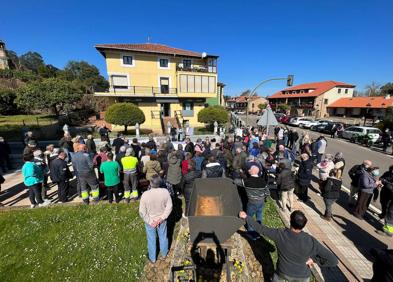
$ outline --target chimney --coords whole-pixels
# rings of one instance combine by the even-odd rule
[[[386,100],[390,99],[390,97],[391,99],[390,94],[387,94],[385,97]]]

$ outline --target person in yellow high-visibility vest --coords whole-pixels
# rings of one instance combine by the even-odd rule
[[[121,163],[123,168],[124,177],[123,179],[124,191],[124,196],[127,202],[128,203],[129,203],[131,199],[138,199],[137,183],[138,185],[137,172],[138,159],[134,156],[134,152],[132,148],[128,148],[126,151],[125,156],[121,159]]]

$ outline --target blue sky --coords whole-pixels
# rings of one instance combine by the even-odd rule
[[[336,80],[355,84],[361,91],[371,80],[382,84],[393,80],[393,0],[352,0],[246,1],[129,1],[72,0],[62,1],[24,0],[3,1],[0,19],[0,38],[6,42],[8,48],[16,51],[19,55],[30,50],[38,51],[48,63],[62,68],[68,60],[84,60],[97,66],[102,74],[106,75],[104,59],[93,47],[95,43],[145,43],[149,35],[152,42],[165,44],[176,47],[219,55],[219,80],[226,84],[226,94],[236,95],[243,90],[252,88],[264,79],[295,74],[295,84],[327,80]],[[285,82],[272,82],[259,90],[260,95],[269,95],[285,86]]]

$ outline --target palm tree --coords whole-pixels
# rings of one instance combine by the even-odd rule
[[[366,92],[368,96],[378,96],[380,93],[380,87],[382,86],[374,81],[372,81],[371,84],[366,85],[365,90],[366,88]]]

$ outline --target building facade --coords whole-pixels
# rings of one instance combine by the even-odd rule
[[[0,69],[7,69],[9,68],[8,64],[8,60],[7,58],[5,44],[4,42],[0,40]]]
[[[136,104],[145,114],[145,122],[140,126],[158,132],[164,129],[169,120],[174,127],[179,127],[188,123],[192,127],[204,126],[197,119],[198,112],[208,104],[208,99],[215,100],[218,104],[224,85],[218,83],[217,61],[218,56],[175,48],[159,44],[148,43],[144,44],[99,44],[94,47],[105,57],[110,87],[108,92],[96,92],[95,97],[108,97],[114,102],[128,102]]]
[[[388,95],[387,96],[367,97],[362,97],[342,98],[336,101],[328,106],[329,116],[335,117],[352,118],[379,120],[384,119],[386,113],[386,109],[393,106],[393,98]]]
[[[257,96],[253,96],[248,98],[247,96],[240,96],[238,97],[232,97],[228,99],[225,103],[225,106],[232,111],[237,112],[244,112],[248,111],[250,113],[256,113],[261,111],[259,107],[260,104],[267,104],[268,100],[262,97]]]
[[[321,118],[329,116],[328,109],[328,105],[341,98],[348,98],[352,97],[355,86],[347,83],[332,81],[325,81],[323,82],[319,82],[302,84],[281,90],[268,98],[270,104],[273,110],[279,105],[282,104],[286,104],[290,106],[292,115],[301,116],[312,116],[316,118]]]

